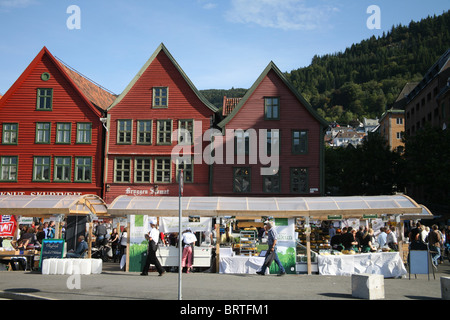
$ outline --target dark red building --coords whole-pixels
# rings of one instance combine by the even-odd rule
[[[321,196],[324,191],[324,144],[324,131],[328,124],[312,108],[290,83],[272,61],[242,99],[223,102],[227,107],[226,118],[217,125],[222,129],[222,135],[215,138],[223,140],[223,160],[217,159],[212,167],[212,196]]]
[[[204,132],[211,127],[217,109],[202,96],[163,44],[161,44],[123,92],[107,110],[108,124],[108,132],[106,142],[105,181],[106,185],[104,199],[106,203],[111,203],[118,195],[136,195],[144,196],[159,195],[178,196],[178,169],[184,169],[184,196],[203,196],[209,194],[209,166],[201,160],[201,154],[206,143],[202,139]],[[172,161],[172,152],[178,147],[183,149],[184,161]],[[178,129],[185,129],[184,133],[173,133]],[[192,138],[189,142],[185,137],[187,132]],[[200,157],[195,160],[196,152]]]
[[[105,110],[114,100],[115,96],[59,61],[44,47],[0,101],[0,194],[23,195],[50,195],[89,194],[102,195],[102,181],[103,143],[104,128],[101,121]]]

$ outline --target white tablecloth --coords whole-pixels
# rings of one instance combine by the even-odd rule
[[[318,255],[318,263],[319,273],[322,275],[336,275],[349,276],[353,274],[382,274],[385,278],[400,277],[406,274],[407,271],[398,252],[385,252],[381,253],[373,253],[349,255]]]
[[[229,256],[223,257],[219,256],[219,272],[229,274],[256,274],[256,271],[260,270],[263,264],[265,259],[264,257],[234,256]],[[269,269],[267,268],[265,273],[269,273]]]
[[[80,274],[84,275],[93,274],[100,274],[102,271],[102,259],[72,259],[68,258],[60,259],[50,258],[42,261],[42,274],[49,275],[65,275]]]

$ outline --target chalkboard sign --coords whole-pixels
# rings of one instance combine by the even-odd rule
[[[52,258],[63,258],[64,247],[65,241],[62,239],[44,239],[42,244],[41,251],[40,259],[40,263],[39,267],[43,266],[42,265],[42,261],[45,259]]]

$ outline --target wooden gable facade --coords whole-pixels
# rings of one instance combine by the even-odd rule
[[[100,87],[60,62],[44,47],[0,101],[0,194],[9,195],[74,195],[89,194],[102,195],[102,185],[103,140],[104,128],[100,119],[104,116],[105,110],[114,100],[114,96]]]
[[[191,142],[185,140],[184,157],[187,153],[194,159],[194,144],[199,144],[201,148],[195,150],[204,150],[203,133],[211,127],[217,109],[202,96],[163,44],[161,44],[123,92],[107,110],[108,122],[108,130],[106,146],[105,175],[105,203],[111,203],[118,195],[140,195],[144,196],[159,195],[178,196],[178,169],[184,169],[184,196],[203,196],[209,194],[209,166],[202,161],[190,164],[186,161],[171,161],[172,150],[181,143],[182,137],[174,132],[178,129],[185,129],[192,137]]]
[[[227,155],[222,164],[216,161],[212,167],[212,196],[318,196],[323,194],[324,174],[323,170],[324,154],[324,131],[328,124],[315,112],[309,104],[293,87],[272,61],[253,85],[225,119],[219,123],[223,136],[223,153]],[[273,157],[271,161],[263,156],[273,155],[271,148],[276,145],[278,141],[278,168]],[[228,152],[234,151],[234,155],[229,156]],[[231,143],[235,146],[227,147]],[[264,136],[265,140],[260,140]]]

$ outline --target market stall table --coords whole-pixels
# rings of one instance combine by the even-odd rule
[[[33,263],[36,255],[34,252],[31,252],[27,251],[21,254],[17,251],[18,252],[12,251],[1,251],[0,254],[0,259],[3,260],[11,261],[12,263],[12,259],[17,258],[24,258],[26,261],[25,271],[30,270],[28,271],[32,271],[33,267]]]
[[[220,256],[219,259],[219,272],[227,274],[256,274],[256,271],[260,270],[263,264],[265,259],[264,257],[251,256],[247,256],[241,255],[243,256],[224,256],[226,257]],[[270,272],[267,268],[266,273]]]
[[[386,278],[393,278],[400,277],[406,274],[407,271],[398,252],[382,252],[378,253],[366,253],[350,255],[351,254],[333,255],[318,255],[318,267],[320,275],[330,275],[349,276],[353,274],[381,274]]]

